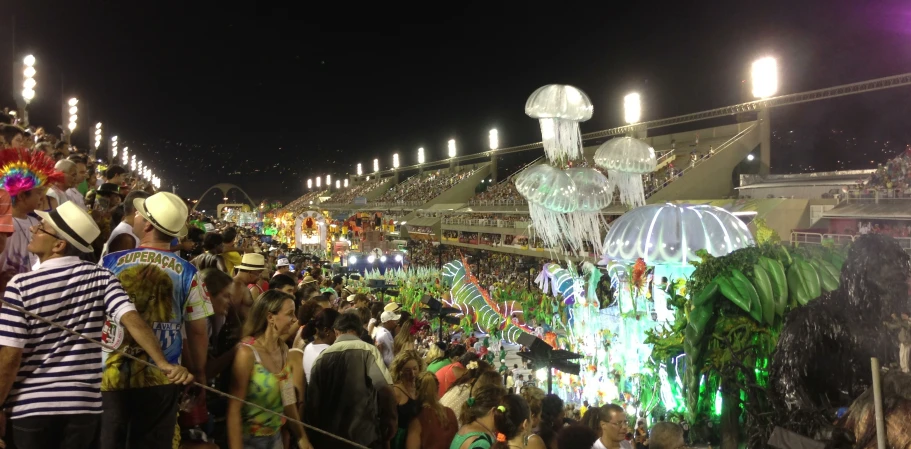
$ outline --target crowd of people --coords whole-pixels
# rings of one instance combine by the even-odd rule
[[[424,201],[430,198],[434,198],[474,173],[476,169],[470,169],[461,171],[453,172],[446,170],[439,170],[429,173],[417,174],[398,184],[393,186],[375,201],[380,202],[401,202]]]
[[[333,204],[349,204],[353,202],[356,197],[364,195],[377,188],[382,184],[388,180],[386,179],[374,179],[357,184],[345,189],[339,190],[331,195],[329,199],[325,202]]]
[[[292,201],[285,206],[287,209],[293,212],[298,213],[306,209],[313,203],[318,203],[318,198],[328,195],[328,190],[319,190],[317,191],[309,192],[302,196]]]
[[[512,180],[507,179],[490,187],[474,196],[468,203],[472,205],[482,205],[486,203],[499,204],[506,202],[510,204],[525,204],[526,202],[516,188]]]
[[[879,164],[876,170],[867,183],[868,188],[880,190],[891,190],[900,192],[904,194],[911,193],[911,146],[908,149],[898,156],[888,161],[884,164]]]

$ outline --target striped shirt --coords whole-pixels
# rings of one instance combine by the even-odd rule
[[[0,307],[0,345],[24,349],[16,378],[4,406],[16,418],[35,416],[102,412],[101,387],[101,358],[102,348],[84,339],[43,323],[7,306]],[[22,308],[96,340],[100,339],[106,314],[119,323],[122,316],[135,309],[117,277],[109,270],[73,257],[61,257],[47,260],[35,271],[13,276],[4,293],[4,301]]]

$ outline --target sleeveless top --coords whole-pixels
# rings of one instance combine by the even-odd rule
[[[283,367],[280,373],[274,374],[265,368],[257,351],[251,344],[243,343],[251,349],[255,358],[255,362],[246,393],[246,400],[257,405],[280,414],[283,413],[284,408],[282,400],[280,382],[285,381],[290,381],[291,369],[286,357],[283,361]],[[285,422],[284,418],[266,412],[260,409],[244,404],[241,411],[244,430],[244,435],[255,436],[271,436],[280,431],[281,427]]]
[[[421,405],[419,401],[410,397],[401,387],[395,386],[405,394],[408,399],[405,403],[397,405],[398,417],[398,427],[402,429],[407,429],[412,419],[416,418],[421,411]]]
[[[109,248],[110,243],[118,236],[122,234],[127,234],[133,237],[134,243],[134,247],[138,245],[139,239],[135,235],[132,230],[132,226],[127,223],[121,222],[112,230],[110,236],[104,245],[102,251],[101,256],[102,258],[108,254]]]
[[[464,442],[474,437],[479,437],[469,445],[468,449],[487,449],[491,448],[493,443],[490,436],[483,432],[470,432],[462,435],[456,434],[451,443],[450,449],[460,449]]]

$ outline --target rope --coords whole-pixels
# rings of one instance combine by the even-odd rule
[[[97,345],[121,355],[127,358],[158,370],[162,370],[158,366],[133,356],[110,346],[102,342],[70,329],[30,312],[23,308],[5,301],[5,299],[0,298],[0,303],[5,307],[9,307],[37,320],[56,328],[60,329],[70,334],[89,341]],[[342,437],[323,430],[269,409],[263,407],[240,398],[194,381],[192,385],[200,387],[208,391],[259,409],[271,414],[283,418],[289,422],[299,424],[307,429],[312,430],[343,442],[360,449],[371,449]]]

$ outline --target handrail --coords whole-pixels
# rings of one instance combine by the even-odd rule
[[[698,158],[695,164],[690,164],[661,185],[661,186],[646,191],[645,197],[648,198],[662,189],[666,187],[682,176],[687,172],[693,169],[732,145],[738,140],[749,132],[750,132],[758,126],[755,122],[723,143],[713,150],[714,154],[708,154],[704,157]]]

